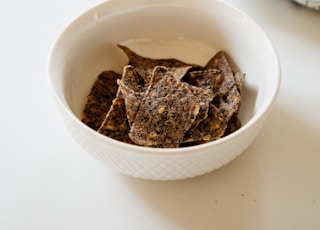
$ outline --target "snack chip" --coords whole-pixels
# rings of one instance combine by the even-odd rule
[[[99,75],[92,88],[90,93],[87,98],[87,102],[84,109],[82,116],[82,122],[91,128],[97,130],[100,126],[105,117],[109,110],[112,103],[112,101],[115,97],[117,92],[117,80],[121,75],[113,71],[104,71]]]
[[[204,141],[206,142],[211,141],[218,139],[224,134],[224,130],[221,129],[221,125],[223,124],[223,117],[220,117],[218,113],[218,109],[211,103],[210,104],[210,109],[209,107],[208,117],[202,121],[196,126],[194,126],[188,130],[184,137],[183,143],[191,142],[195,142]]]
[[[238,115],[241,103],[241,97],[245,74],[237,72],[233,72],[227,59],[226,54],[222,51],[218,52],[204,67],[186,63],[176,59],[153,59],[141,56],[131,50],[126,46],[118,45],[126,54],[129,60],[128,65],[124,66],[122,75],[109,71],[102,72],[93,86],[83,113],[83,122],[100,133],[120,141],[141,146],[160,148],[175,148],[196,145],[216,140],[235,131],[241,127],[241,122]]]
[[[233,115],[238,113],[241,103],[241,95],[243,82],[244,78],[244,74],[234,74],[231,68],[224,52],[220,51],[209,61],[205,67],[206,69],[210,69],[214,68],[218,69],[222,71],[224,75],[224,80],[221,86],[218,91],[216,96],[213,101],[213,103],[218,109],[218,116],[224,118],[220,128],[216,133],[223,134],[219,138],[223,135],[228,126],[229,121]],[[235,75],[237,75],[237,79],[236,81]]]
[[[115,98],[112,102],[110,109],[101,125],[98,129],[97,131],[102,134],[123,142],[129,143],[133,143],[129,137],[128,134],[130,129],[127,118],[126,114],[126,110],[124,100],[121,98]]]
[[[183,80],[192,85],[208,90],[208,93],[210,93],[214,95],[221,86],[223,82],[224,78],[223,72],[217,69],[204,69],[206,70],[202,70],[194,71],[190,72]]]
[[[131,50],[127,47],[122,45],[118,45],[118,47],[122,49],[125,53],[129,59],[129,63],[127,64],[134,66],[136,70],[137,73],[143,78],[146,83],[150,82],[154,68],[158,66],[164,66],[168,68],[172,75],[176,77],[177,79],[181,79],[190,69],[201,67],[193,64],[189,64],[176,59],[153,59],[141,56]]]
[[[136,72],[134,67],[130,65],[128,65],[124,67],[123,74],[121,80],[118,79],[117,83],[118,83],[120,92],[122,97],[124,98],[126,107],[126,111],[128,118],[129,123],[130,127],[131,125],[134,121],[137,110],[138,110],[149,84],[145,84],[143,80]]]
[[[184,135],[196,118],[200,110],[200,104],[209,102],[203,101],[201,95],[195,95],[189,84],[182,82],[177,79],[169,72],[167,68],[161,67],[156,67],[154,70],[149,87],[141,104],[135,120],[130,130],[129,137],[137,144],[145,146],[171,145],[173,144],[178,145],[182,142]],[[203,89],[203,93],[205,97],[205,92]]]

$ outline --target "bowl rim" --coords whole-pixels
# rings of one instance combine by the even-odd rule
[[[220,139],[199,145],[177,148],[157,148],[141,146],[125,143],[103,135],[99,133],[82,123],[65,103],[61,99],[56,91],[53,81],[52,70],[52,60],[56,49],[65,34],[80,20],[101,7],[114,2],[125,2],[125,0],[110,0],[98,4],[88,9],[72,20],[58,36],[50,49],[47,62],[47,68],[48,84],[51,92],[59,105],[67,115],[70,118],[85,132],[86,132],[96,139],[101,143],[108,144],[115,148],[125,150],[131,154],[155,156],[178,155],[189,154],[197,154],[198,150],[210,149],[214,149],[215,146],[223,145],[230,140],[238,138],[250,128],[260,121],[262,121],[269,113],[279,93],[281,84],[281,68],[279,56],[272,41],[268,35],[257,22],[244,12],[231,4],[220,0],[206,0],[212,2],[216,2],[224,5],[244,17],[254,26],[255,26],[264,37],[267,42],[273,58],[275,66],[274,67],[276,73],[273,91],[270,93],[270,97],[266,103],[267,104],[255,113],[241,128],[230,134]],[[170,6],[175,2],[183,3],[192,2],[192,0],[185,1],[181,0],[172,2],[171,0],[162,1],[158,0],[147,2],[140,0],[135,0],[135,4],[147,4],[148,6],[166,5]]]

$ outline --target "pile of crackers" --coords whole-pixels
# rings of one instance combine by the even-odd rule
[[[110,70],[102,72],[98,77],[91,90],[83,112],[82,121],[91,128],[104,135],[120,141],[141,146],[160,148],[176,148],[196,145],[219,139],[235,131],[241,127],[241,122],[238,115],[241,103],[241,97],[245,74],[232,70],[226,56],[225,52],[221,51],[215,54],[204,67],[198,65],[186,63],[176,59],[153,59],[139,55],[124,45],[118,45],[128,57],[129,61],[120,74]]]

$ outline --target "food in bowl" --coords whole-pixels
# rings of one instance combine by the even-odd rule
[[[130,0],[108,0],[89,10],[74,20],[59,37],[52,48],[48,64],[49,84],[61,116],[66,128],[74,139],[88,154],[117,172],[140,178],[156,180],[172,180],[183,179],[198,176],[215,170],[230,162],[238,156],[253,142],[260,131],[273,106],[280,87],[280,63],[274,46],[262,28],[247,15],[224,1],[214,0],[202,0],[200,4],[195,4],[195,0]],[[225,50],[232,68],[246,74],[241,97],[241,108],[238,114],[243,126],[231,134],[217,140],[198,145],[180,148],[151,148],[128,144],[100,134],[83,123],[81,119],[84,107],[91,89],[102,70],[106,69],[121,73],[128,62],[127,56],[118,48],[116,44],[123,44],[140,54],[153,58],[176,58],[185,62],[204,66],[211,57],[220,50]],[[249,151],[254,154],[257,148],[253,148]]]
[[[120,141],[141,146],[163,148],[175,148],[196,145],[216,140],[233,132],[241,127],[241,122],[238,116],[241,102],[241,96],[245,74],[233,71],[227,59],[225,52],[221,51],[214,55],[204,67],[198,65],[186,63],[176,59],[153,59],[142,56],[125,46],[117,45],[128,55],[129,63],[123,69],[123,73],[119,74],[112,71],[103,71],[98,77],[92,88],[83,112],[82,121],[87,125],[102,134]]]

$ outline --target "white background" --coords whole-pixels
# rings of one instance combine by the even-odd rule
[[[261,230],[268,229],[277,230],[320,229],[320,13],[294,4],[288,0],[228,0],[258,22],[265,30],[273,42],[279,54],[282,66],[282,86],[277,102],[265,126],[253,144],[239,157],[221,169],[197,178],[171,182],[161,182],[141,180],[121,175],[103,165],[84,152],[73,140],[62,124],[49,90],[46,69],[50,48],[57,37],[67,25],[81,13],[102,1],[100,0],[59,0],[51,1],[29,0],[1,0],[0,5],[0,95],[1,101],[0,154],[0,229],[6,230],[81,229],[170,229],[244,229]]]

